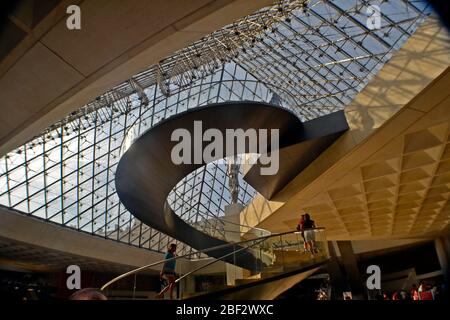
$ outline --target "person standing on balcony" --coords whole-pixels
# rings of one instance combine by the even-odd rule
[[[315,243],[315,232],[314,228],[316,228],[314,220],[312,220],[310,216],[307,212],[304,216],[303,228],[302,229],[303,232],[306,245],[306,248],[310,250],[311,254],[316,252]]]
[[[163,288],[161,292],[157,294],[156,298],[160,299],[164,297],[165,292],[169,291],[171,301],[173,298],[173,289],[175,285],[176,275],[175,269],[176,265],[176,260],[170,260],[171,259],[175,257],[176,248],[176,244],[171,243],[168,247],[168,250],[164,257],[165,260],[169,260],[171,261],[166,261],[160,273],[160,280],[168,280],[168,285]]]
[[[297,226],[297,231],[300,231],[303,239],[304,252],[306,253],[307,251],[307,244],[305,238],[303,229],[303,225],[305,220],[305,216],[304,213],[301,217]]]

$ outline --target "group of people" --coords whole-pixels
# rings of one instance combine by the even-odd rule
[[[375,299],[380,300],[436,300],[440,297],[438,286],[431,286],[422,280],[419,285],[413,284],[410,290],[402,290],[396,291],[391,294],[385,292],[376,296]],[[177,277],[175,270],[176,264],[176,253],[177,245],[172,243],[168,247],[167,252],[163,258],[166,260],[160,273],[160,280],[164,283],[164,287],[155,297],[159,299],[163,298],[165,293],[169,290],[170,299],[173,299],[173,291]],[[304,250],[313,254],[318,252],[315,243],[315,222],[311,218],[309,214],[305,212],[301,217],[297,226],[297,231],[301,232],[304,242]],[[102,293],[92,288],[88,288],[79,291],[73,294],[69,299],[76,300],[106,300],[106,296]],[[329,298],[322,295],[319,298],[324,299]]]
[[[170,299],[173,299],[173,291],[177,277],[175,270],[176,264],[176,259],[172,259],[176,257],[176,244],[170,244],[164,258],[166,260],[160,273],[160,280],[165,283],[164,287],[155,297],[159,299],[163,298],[165,293],[169,290]],[[305,213],[306,214],[301,215],[301,218],[297,226],[297,230],[300,231],[304,241],[304,248],[305,252],[317,253],[318,251],[315,245],[315,233],[314,228],[316,228],[314,220],[312,220],[309,214]]]
[[[410,295],[411,300],[438,300],[439,298],[439,291],[437,286],[432,286],[427,283],[423,281],[421,281],[419,285],[413,284],[410,293],[409,297]],[[400,293],[396,292],[395,291],[392,297],[392,300],[402,300],[403,295],[405,294],[400,291]],[[399,298],[399,294],[400,296],[402,298]]]
[[[391,300],[395,301],[402,300],[440,300],[440,291],[438,286],[432,286],[423,281],[421,281],[419,285],[413,284],[409,291],[403,289],[395,291],[390,294],[386,292],[384,292],[376,297],[377,300]]]
[[[155,297],[159,299],[163,298],[165,293],[169,290],[170,299],[173,299],[173,290],[175,286],[175,282],[177,278],[177,275],[175,271],[176,263],[175,256],[176,258],[176,244],[170,244],[164,258],[166,260],[160,273],[160,280],[165,284],[163,289]],[[312,220],[309,214],[305,213],[306,214],[301,215],[301,218],[297,226],[297,230],[300,231],[304,241],[304,248],[305,252],[317,253],[318,251],[315,245],[315,233],[314,228],[316,228],[314,220]]]
[[[177,245],[172,243],[168,247],[167,251],[164,257],[165,262],[160,273],[160,279],[163,284],[163,288],[156,296],[157,299],[162,299],[167,291],[169,291],[170,299],[173,299],[173,293],[176,282],[177,276],[175,269],[176,269],[176,253]],[[300,232],[304,241],[304,251],[313,254],[318,252],[315,243],[315,233],[314,228],[316,228],[314,220],[312,220],[309,214],[305,212],[301,217],[296,230]],[[91,290],[85,290],[74,295],[71,299],[76,299],[97,298],[95,299],[104,298]]]

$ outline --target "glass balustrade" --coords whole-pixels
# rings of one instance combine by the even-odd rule
[[[220,217],[216,218],[211,218],[207,220],[200,220],[194,223],[189,224],[198,230],[203,232],[213,237],[230,242],[238,242],[272,235],[270,231],[259,228],[257,228],[232,222],[228,220],[224,217]]]
[[[198,296],[253,283],[264,280],[277,279],[287,274],[291,275],[328,260],[329,255],[325,232],[323,228],[304,230],[314,234],[308,236],[315,241],[306,244],[301,232],[290,232],[270,235],[257,238],[210,248],[194,254],[189,254],[173,258],[176,262],[177,279],[174,286],[174,298],[181,299]],[[158,292],[169,284],[158,280],[159,271],[166,261],[164,260],[131,271],[105,284],[102,289],[109,299],[155,299]],[[195,259],[201,255],[220,256],[220,259],[212,258]],[[164,298],[169,299],[168,291]]]

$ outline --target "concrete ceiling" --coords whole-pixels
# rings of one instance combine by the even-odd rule
[[[68,265],[76,264],[83,270],[118,273],[127,272],[134,268],[158,262],[163,260],[163,253],[148,250],[74,230],[11,210],[0,205],[0,269],[35,271],[45,272],[66,269]],[[182,274],[211,262],[207,259],[189,260],[182,257],[177,262],[177,268]],[[211,274],[224,272],[225,264],[221,262],[212,264],[198,271],[197,274]],[[160,273],[161,263],[141,271],[150,274]]]
[[[433,19],[429,19],[408,41],[404,46],[383,68],[379,73],[345,110],[350,129],[307,168],[295,178],[279,193],[269,200],[257,197],[241,215],[241,222],[274,231],[284,231],[295,228],[301,213],[309,211],[318,226],[327,228],[327,239],[334,240],[382,239],[396,238],[431,237],[447,232],[450,220],[450,96],[450,38],[446,31]]]
[[[174,0],[170,1],[158,0],[132,0],[128,1],[112,0],[81,1],[61,0],[56,6],[46,11],[44,16],[32,8],[22,8],[9,16],[9,24],[14,31],[3,35],[11,37],[9,46],[19,39],[23,39],[8,52],[2,54],[3,58],[0,63],[0,156],[24,143],[50,125],[90,101],[110,88],[122,82],[168,55],[215,30],[272,3],[270,0],[251,1],[243,0]],[[75,3],[81,8],[81,30],[69,30],[66,26],[66,7]],[[33,12],[40,15],[38,20],[33,18]],[[31,0],[30,5],[37,3]]]
[[[67,228],[16,212],[4,207],[0,207],[0,268],[7,266],[26,267],[30,269],[64,269],[72,262],[89,270],[114,270],[118,272],[123,270],[128,271],[134,267],[139,267],[163,259],[163,254],[139,248],[115,241],[102,238]],[[161,268],[156,265],[152,270],[157,271]]]
[[[3,269],[15,271],[38,272],[45,272],[64,271],[70,265],[78,265],[82,271],[96,271],[104,273],[115,273],[119,274],[124,273],[132,269],[133,267],[125,265],[104,261],[97,259],[89,258],[33,245],[0,237],[0,268]],[[152,272],[157,274],[157,271]]]

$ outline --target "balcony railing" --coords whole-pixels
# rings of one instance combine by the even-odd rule
[[[263,280],[269,280],[274,277],[278,278],[286,273],[293,273],[329,260],[329,253],[324,228],[307,229],[305,232],[314,233],[308,237],[314,239],[311,247],[306,248],[304,239],[301,232],[290,232],[275,234],[214,247],[197,252],[175,257],[171,259],[159,261],[133,270],[111,280],[101,288],[110,299],[118,298],[141,299],[155,299],[156,291],[143,290],[142,281],[148,281],[148,271],[153,267],[161,266],[166,262],[173,260],[177,261],[176,271],[178,276],[176,282],[179,299],[206,294]],[[190,255],[207,254],[216,250],[227,252],[219,259],[208,258],[199,260],[190,260]]]

